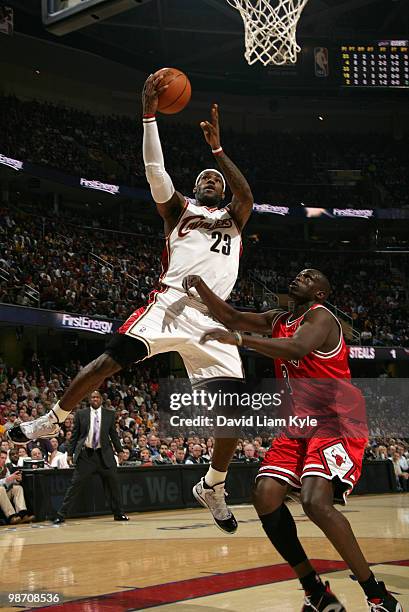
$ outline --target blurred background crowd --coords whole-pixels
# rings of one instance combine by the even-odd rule
[[[85,227],[87,219],[81,215],[76,219],[34,215],[26,212],[3,208],[0,218],[0,302],[123,320],[138,306],[146,302],[149,294],[157,285],[161,269],[161,254],[164,246],[161,231],[139,222],[131,225],[135,233],[106,230],[102,228]],[[265,310],[272,306],[265,298],[266,293],[282,295],[287,293],[288,284],[301,269],[308,267],[320,268],[330,278],[333,289],[330,301],[350,319],[362,345],[409,346],[409,307],[407,297],[407,281],[408,255],[402,254],[391,263],[389,255],[380,253],[332,252],[330,256],[304,248],[278,250],[265,241],[254,241],[250,238],[244,238],[244,249],[240,267],[240,275],[231,296],[231,301],[236,307],[254,310]]]
[[[159,371],[154,364],[136,365],[130,370],[107,379],[102,389],[104,405],[116,412],[116,428],[124,450],[123,456],[117,459],[118,467],[146,467],[166,465],[189,465],[209,463],[212,457],[214,437],[203,437],[192,431],[190,435],[175,432],[170,436],[161,427],[161,410],[167,410],[167,406],[160,405],[159,395],[160,385]],[[31,370],[20,369],[16,371],[4,363],[0,363],[0,449],[4,459],[0,467],[0,488],[19,469],[39,465],[45,469],[67,469],[72,467],[70,442],[74,426],[74,414],[70,415],[61,426],[59,435],[55,438],[29,442],[26,447],[14,446],[7,438],[7,430],[17,423],[32,420],[48,412],[82,366],[79,362],[69,361],[63,371],[47,375],[37,360]],[[366,394],[370,438],[365,453],[366,461],[388,460],[392,461],[399,492],[409,492],[409,444],[407,439],[400,437],[405,430],[406,419],[404,406],[394,404],[385,387],[384,396],[367,389]],[[233,461],[245,463],[257,463],[262,461],[273,439],[272,434],[261,430],[258,435],[244,436],[239,440]],[[24,507],[20,515],[11,514],[5,522],[10,523],[19,519],[28,522],[29,514]],[[85,399],[78,407],[87,406]]]
[[[245,174],[253,188],[256,200],[285,205],[305,204],[332,207],[365,208],[369,206],[400,207],[409,205],[408,176],[408,139],[393,141],[386,135],[364,134],[358,135],[282,134],[265,132],[253,135],[224,130],[223,140],[226,151],[234,151],[234,159]],[[127,116],[99,116],[83,111],[43,102],[21,100],[12,96],[1,96],[0,101],[1,153],[13,158],[53,167],[64,172],[115,183],[146,187],[141,147],[135,145],[142,140],[141,123]],[[190,194],[192,187],[192,175],[208,165],[209,154],[203,146],[203,138],[199,126],[174,125],[164,122],[160,127],[167,168],[178,190]],[[359,178],[355,185],[335,185],[334,170],[356,171]]]

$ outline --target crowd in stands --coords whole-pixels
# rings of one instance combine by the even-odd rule
[[[7,438],[7,430],[17,423],[35,419],[48,411],[62,394],[81,367],[80,363],[72,360],[58,373],[46,375],[38,360],[34,359],[31,371],[23,369],[17,370],[0,362],[0,493],[14,490],[15,498],[10,495],[10,501],[0,499],[0,508],[10,507],[3,520],[9,524],[31,522],[34,518],[27,510],[22,494],[18,468],[33,466],[66,469],[72,466],[70,442],[74,425],[74,415],[70,414],[61,426],[59,435],[51,439],[42,439],[28,443],[26,447],[15,447]],[[160,369],[153,360],[145,364],[140,364],[106,380],[102,389],[104,405],[116,412],[116,427],[125,452],[118,461],[118,467],[147,467],[152,466],[209,463],[212,457],[214,438],[190,432],[188,436],[177,431],[171,435],[162,431],[159,401]],[[368,405],[370,438],[365,453],[365,459],[373,461],[389,459],[393,462],[398,491],[409,492],[409,438],[405,436],[405,428],[396,416],[405,412],[388,412],[392,398],[375,396],[371,402],[370,393],[366,392]],[[247,436],[239,440],[233,460],[244,463],[261,463],[273,437],[271,432],[261,431],[259,435]],[[86,399],[78,407],[87,406]]]
[[[309,134],[299,135],[274,133],[244,134],[223,130],[223,143],[250,182],[257,201],[286,205],[296,205],[303,202],[307,205],[365,208],[373,206],[405,206],[409,204],[408,175],[408,140],[394,141],[387,136],[375,135],[337,135]],[[35,101],[23,101],[11,96],[2,96],[0,100],[0,153],[13,158],[56,168],[64,172],[110,182],[142,187],[146,187],[141,149],[142,135],[142,122],[126,116],[99,116],[71,108]],[[199,126],[169,125],[165,119],[160,121],[160,130],[167,167],[178,189],[187,194],[191,193],[193,176],[209,165],[210,157]],[[340,185],[335,183],[331,170],[358,170],[359,177],[356,183]]]
[[[9,214],[1,214],[0,227],[0,303],[13,303],[23,306],[39,306],[43,308],[120,319],[125,319],[136,306],[145,302],[150,292],[157,284],[161,268],[161,243],[143,234],[130,236],[83,229],[70,227],[59,221],[48,219],[44,224],[42,218]]]
[[[0,217],[0,302],[124,320],[133,310],[146,302],[150,291],[157,287],[161,269],[162,237],[152,234],[152,228],[139,223],[135,228],[138,233],[132,235],[96,228],[86,228],[73,225],[73,219],[41,217],[3,208]],[[401,254],[392,260],[387,255],[366,253],[330,253],[298,250],[294,251],[273,249],[262,243],[254,244],[247,239],[240,267],[240,276],[231,295],[231,303],[240,308],[263,310],[269,306],[259,289],[262,283],[266,289],[276,294],[286,294],[289,283],[300,270],[306,267],[315,267],[327,274],[334,288],[329,301],[352,319],[355,330],[360,334],[360,342],[366,345],[409,346],[409,309],[406,283],[408,260],[407,255]]]

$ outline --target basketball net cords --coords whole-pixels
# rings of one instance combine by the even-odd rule
[[[263,65],[273,64],[280,65],[297,62],[297,54],[301,49],[296,40],[296,28],[302,12],[308,0],[279,0],[276,6],[272,6],[271,1],[277,2],[277,0],[226,0],[229,4],[240,12],[245,28],[245,58],[250,66],[259,60]]]

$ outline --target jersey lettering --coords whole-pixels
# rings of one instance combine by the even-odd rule
[[[184,293],[183,280],[186,276],[193,274],[200,275],[206,283],[221,299],[226,300],[229,296],[237,279],[241,249],[241,236],[228,207],[220,209],[200,206],[194,200],[186,199],[186,205],[180,217],[177,225],[168,237],[163,259],[163,273],[161,277],[161,283]],[[201,300],[195,289],[191,289],[192,297]]]
[[[185,218],[181,223],[179,229],[178,233],[179,237],[183,237],[187,235],[190,231],[197,229],[214,230],[220,228],[226,229],[233,227],[233,223],[232,219],[222,219],[211,221],[200,215],[194,215]]]
[[[222,235],[222,232],[213,232],[212,237],[215,241],[213,245],[210,248],[211,251],[218,253],[222,253],[227,256],[230,255],[231,247],[231,239],[230,235],[226,234]],[[219,245],[223,238],[224,244],[220,250]]]

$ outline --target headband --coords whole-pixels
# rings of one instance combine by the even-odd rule
[[[221,177],[223,185],[223,193],[225,192],[226,188],[226,183],[225,179],[223,175],[219,170],[211,168],[207,168],[207,169],[202,170],[197,177],[195,182],[195,186],[197,186],[203,174],[207,172],[213,172],[217,174]]]

